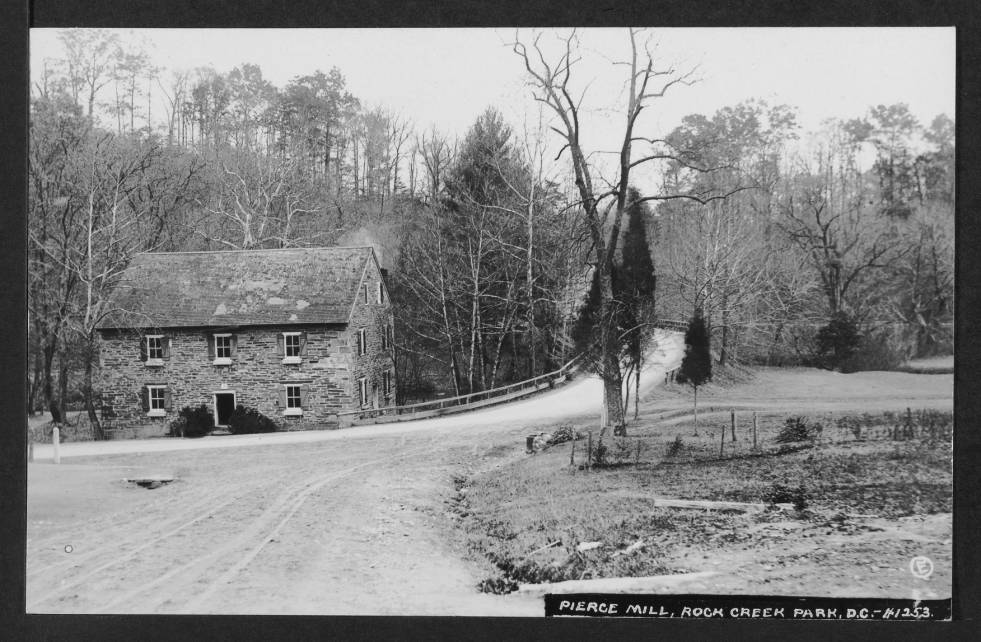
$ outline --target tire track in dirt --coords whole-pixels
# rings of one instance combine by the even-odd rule
[[[82,559],[87,559],[104,554],[112,555],[112,559],[74,579],[69,584],[62,583],[56,588],[35,599],[27,606],[27,611],[31,610],[40,604],[81,585],[101,572],[107,569],[129,561],[145,550],[149,549],[204,520],[216,512],[240,499],[245,493],[238,493],[217,505],[213,505],[214,498],[206,498],[202,503],[210,503],[209,508],[195,515],[187,521],[187,513],[165,523],[169,525],[180,522],[180,525],[149,540],[120,556],[118,544],[111,544],[86,554]],[[48,571],[64,565],[60,563],[48,567],[42,570]],[[77,564],[78,560],[68,560],[69,565]]]
[[[306,478],[280,494],[272,504],[250,523],[248,527],[230,540],[151,581],[139,585],[105,603],[94,612],[117,612],[116,607],[130,602],[149,591],[154,591],[153,596],[127,608],[126,612],[153,612],[174,597],[188,594],[184,587],[189,586],[194,587],[203,577],[207,583],[203,591],[193,600],[195,604],[201,601],[201,596],[209,596],[246,566],[290,519],[309,496],[331,482],[345,478],[365,468],[381,465],[428,450],[428,445],[395,455],[374,460],[318,477]],[[258,543],[233,559],[230,566],[217,579],[210,579],[213,574],[212,570],[223,560],[257,539]],[[262,535],[273,523],[272,530]]]
[[[168,536],[155,534],[171,528],[176,524],[186,521],[189,513],[196,514],[207,506],[205,513],[211,513],[253,491],[252,486],[243,492],[230,492],[218,497],[212,496],[203,497],[189,506],[182,506],[182,513],[161,522],[159,516],[149,512],[145,517],[126,521],[129,526],[138,530],[155,529],[156,533],[149,533],[151,540],[136,551],[121,551],[118,544],[108,544],[88,550],[77,555],[73,554],[70,558],[31,570],[32,562],[28,560],[28,571],[25,577],[30,578],[47,573],[59,568],[69,568],[106,553],[117,555],[121,552],[130,554],[134,554],[147,548],[158,541]],[[101,527],[107,521],[115,523],[120,516],[131,516],[132,511],[121,511],[80,525],[79,530],[87,528],[97,534],[102,531]],[[65,538],[62,534],[48,538],[44,545],[35,545],[34,550],[28,552],[28,557],[37,556],[49,549],[52,542],[58,542],[59,548]],[[175,495],[166,502],[167,506],[182,501],[182,496]],[[186,527],[190,524],[185,524],[176,530]],[[201,516],[196,516],[193,521],[197,521]],[[157,506],[158,511],[165,506]],[[227,501],[219,501],[227,497]]]
[[[144,504],[78,522],[71,525],[72,531],[89,534],[100,530],[104,521],[125,518],[129,523],[137,525],[154,523],[154,519],[150,514],[143,517],[134,517],[134,512],[150,506],[160,509],[167,509],[174,504],[185,511],[187,507],[184,503],[184,493],[176,493],[161,500],[158,496],[148,500]],[[34,552],[43,550],[55,544],[64,544],[65,536],[63,532],[35,537],[30,536],[31,530],[40,530],[41,526],[33,526],[28,524],[28,536],[25,541],[30,556]],[[202,503],[209,500],[204,499],[196,503]]]

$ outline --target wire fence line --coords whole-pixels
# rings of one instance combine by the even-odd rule
[[[704,419],[701,413],[698,425],[654,422],[653,431],[636,429],[627,437],[606,437],[602,439],[591,431],[578,432],[572,438],[570,464],[582,467],[613,465],[726,461],[756,456],[785,454],[821,446],[890,442],[914,445],[951,443],[953,436],[953,413],[949,411],[907,408],[903,411],[837,415],[830,413],[795,413],[730,409],[724,413],[714,412]],[[720,413],[726,417],[724,421],[717,420]]]

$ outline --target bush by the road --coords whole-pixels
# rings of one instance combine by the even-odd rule
[[[208,434],[214,428],[214,417],[205,403],[197,407],[186,406],[180,410],[178,416],[170,425],[170,434],[173,436],[184,437],[202,437]]]
[[[240,404],[235,409],[229,418],[229,431],[233,434],[248,434],[274,432],[279,428],[273,420],[254,409],[245,407]]]

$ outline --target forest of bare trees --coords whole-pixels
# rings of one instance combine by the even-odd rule
[[[95,325],[107,312],[105,296],[131,258],[138,252],[374,244],[388,273],[395,313],[400,403],[486,389],[552,370],[574,356],[573,328],[592,281],[597,283],[600,310],[616,304],[612,274],[635,250],[623,250],[630,208],[642,213],[657,289],[635,325],[702,312],[719,366],[732,362],[886,368],[912,357],[951,351],[953,300],[953,122],[946,114],[920,124],[904,104],[871,106],[865,115],[845,114],[816,131],[801,131],[794,107],[751,100],[707,114],[692,113],[669,131],[647,131],[638,116],[667,92],[684,92],[691,75],[654,59],[645,33],[624,32],[633,56],[609,67],[627,90],[617,116],[623,124],[613,172],[602,170],[582,141],[582,91],[591,79],[577,77],[580,48],[573,32],[553,59],[532,38],[515,41],[506,56],[527,74],[529,101],[539,107],[538,117],[512,124],[491,104],[461,137],[417,126],[392,107],[364,104],[348,90],[342,70],[314,71],[275,87],[255,64],[224,71],[156,69],[140,44],[100,30],[63,30],[63,57],[46,60],[31,97],[29,193],[29,410],[45,408],[60,422],[67,408],[99,405],[92,374],[98,364]],[[594,368],[606,379],[608,424],[622,428],[626,415],[621,383],[632,361],[612,323],[596,325],[600,352]],[[855,339],[832,359],[827,341],[842,323],[855,331]],[[639,192],[655,175],[659,187]]]

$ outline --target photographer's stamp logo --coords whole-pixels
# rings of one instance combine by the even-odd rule
[[[933,563],[928,557],[922,556],[918,556],[913,558],[912,558],[909,565],[910,571],[915,577],[922,579],[928,579],[935,569]]]

